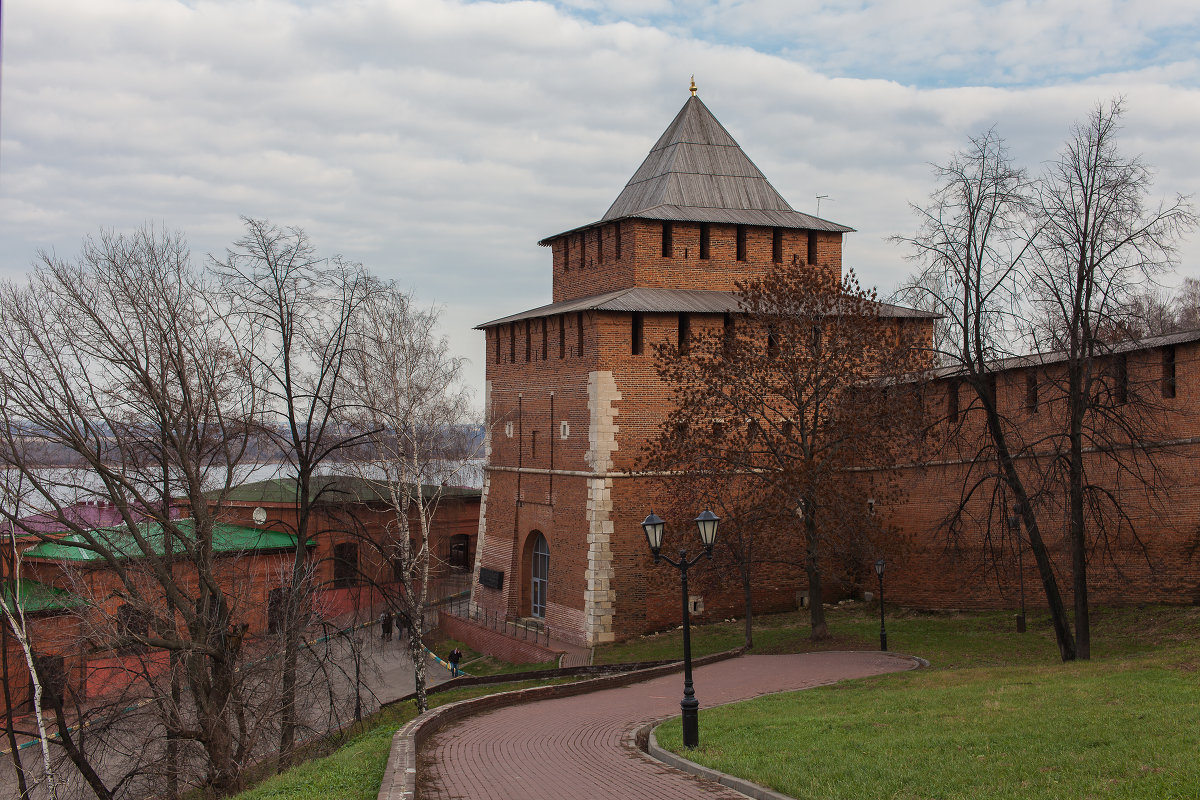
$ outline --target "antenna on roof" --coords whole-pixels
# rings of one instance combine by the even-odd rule
[[[817,203],[816,210],[816,216],[820,216],[820,204],[822,199],[828,199],[830,196],[826,194],[822,195],[817,195],[816,198]]]
[[[691,76],[690,89],[691,96],[697,96],[697,87],[694,78],[694,74]]]

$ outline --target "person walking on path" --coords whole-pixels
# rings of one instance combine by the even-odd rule
[[[456,646],[449,655],[448,660],[451,666],[452,677],[457,677],[460,673],[459,666],[462,656],[461,650]]]
[[[388,641],[392,640],[393,628],[393,618],[390,612],[386,610],[380,614],[379,620],[381,627],[381,637],[382,641]]]

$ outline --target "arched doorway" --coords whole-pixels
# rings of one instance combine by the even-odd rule
[[[534,540],[531,556],[531,616],[540,619],[545,618],[550,554],[545,536],[539,532]]]

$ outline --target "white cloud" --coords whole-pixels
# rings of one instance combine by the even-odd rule
[[[1123,92],[1128,99],[1127,149],[1159,167],[1159,190],[1191,192],[1200,182],[1200,158],[1193,144],[1200,116],[1194,41],[1189,60],[1142,59],[1135,51],[1175,15],[1185,26],[1197,16],[1186,4],[1132,15],[1130,3],[1087,4],[1091,19],[1067,20],[1057,4],[1001,2],[962,12],[959,4],[928,5],[919,18],[906,3],[854,4],[846,11],[756,3],[664,3],[625,20],[607,4],[562,9],[546,3],[463,3],[450,0],[350,0],[334,3],[50,0],[5,8],[0,137],[0,271],[20,273],[40,247],[73,253],[81,236],[103,226],[129,228],[150,220],[185,230],[197,253],[218,252],[238,235],[240,213],[305,226],[320,248],[359,260],[444,306],[452,344],[475,361],[471,378],[482,384],[482,337],[471,325],[545,302],[549,299],[549,256],[537,239],[600,218],[687,96],[687,77],[695,71],[701,96],[780,191],[800,210],[814,210],[816,194],[828,194],[821,214],[856,227],[845,253],[867,282],[888,288],[907,271],[900,254],[884,237],[912,227],[906,204],[930,189],[929,162],[943,160],[970,135],[996,123],[1018,157],[1033,167],[1052,156],[1069,128],[1095,101]],[[1081,52],[1121,51],[1108,71],[1081,81],[1054,80],[1029,88],[1007,85],[1012,70],[1061,71],[1047,37],[1073,41]],[[888,64],[956,63],[977,70],[982,54],[994,53],[999,77],[983,87],[924,88],[889,79]],[[822,45],[762,51],[757,29]],[[845,76],[874,57],[871,79]],[[1200,250],[1189,242],[1186,262],[1197,272]],[[720,26],[719,42],[701,38]]]

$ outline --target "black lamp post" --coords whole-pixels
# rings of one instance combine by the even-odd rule
[[[881,558],[876,561],[874,566],[878,577],[879,585],[880,623],[880,647],[881,651],[887,651],[887,635],[885,626],[884,609],[883,584],[883,577],[885,569],[885,560]]]
[[[647,516],[642,525],[656,564],[661,560],[677,568],[681,574],[684,660],[684,695],[681,701],[683,740],[684,747],[693,748],[698,746],[698,712],[699,704],[695,697],[692,678],[690,635],[689,598],[687,576],[689,568],[694,565],[705,555],[711,559],[719,518],[709,510],[705,510],[695,519],[705,551],[691,560],[687,559],[687,549],[681,548],[678,562],[660,554],[665,522],[653,513]]]
[[[1009,518],[1009,525],[1016,544],[1018,555],[1019,582],[1020,590],[1020,609],[1017,618],[1017,632],[1022,633],[1026,632],[1025,598],[1023,576],[1023,539],[1021,535],[1021,519],[1020,512],[1021,508],[1019,504],[1014,504],[1012,514]]]

